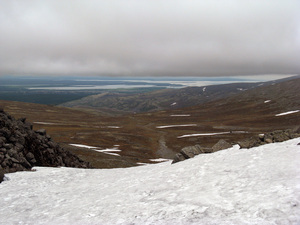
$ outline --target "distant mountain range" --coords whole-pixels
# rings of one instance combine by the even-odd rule
[[[135,94],[109,93],[109,92],[85,97],[78,100],[68,102],[60,105],[66,107],[91,109],[112,114],[116,114],[150,112],[165,110],[176,109],[198,105],[242,93],[248,90],[251,90],[262,86],[264,87],[273,84],[284,82],[290,80],[296,80],[299,76],[267,82],[249,83],[237,83],[218,85],[214,85],[199,87],[189,87],[178,89],[165,89],[151,92]]]

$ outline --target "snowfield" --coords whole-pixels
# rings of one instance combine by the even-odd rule
[[[221,224],[266,224],[300,224],[300,144],[300,137],[286,142],[270,144],[250,149],[241,149],[237,146],[211,154],[204,154],[188,160],[174,164],[168,162],[123,169],[97,169],[47,168],[37,167],[35,172],[20,172],[5,175],[10,179],[0,184],[1,205],[0,210],[0,224],[136,224],[200,224],[204,225]]]

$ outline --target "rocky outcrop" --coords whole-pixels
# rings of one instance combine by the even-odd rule
[[[27,170],[31,170],[32,167],[37,166],[46,166],[55,167],[59,166],[83,168],[90,168],[90,164],[80,159],[76,156],[65,150],[52,140],[50,136],[45,133],[47,132],[43,129],[36,131],[33,130],[31,124],[27,122],[25,118],[17,120],[6,113],[2,110],[0,110],[0,170],[3,173]]]
[[[286,130],[279,130],[272,132],[251,137],[237,142],[237,143],[240,147],[241,148],[249,148],[256,147],[261,145],[270,143],[287,141],[287,140],[295,138],[300,137],[300,126],[299,128],[294,130],[290,129]],[[191,146],[183,148],[180,152],[176,154],[174,158],[172,163],[176,163],[187,159],[192,158],[197,155],[205,153],[211,153],[232,147],[232,144],[231,144],[226,141],[222,139],[221,139],[211,148],[206,148],[199,145]]]
[[[287,130],[277,130],[273,132],[265,133],[267,134],[262,134],[236,142],[239,144],[240,148],[249,148],[256,147],[262,145],[271,143],[287,141],[287,140],[295,138],[300,137],[300,130],[299,128],[296,130],[289,129]]]
[[[212,149],[210,148],[206,148],[199,145],[194,145],[196,146],[191,146],[181,149],[180,153],[177,153],[174,158],[172,163],[174,163],[185,160],[191,158],[192,158],[197,155],[204,153],[211,153],[212,151]]]

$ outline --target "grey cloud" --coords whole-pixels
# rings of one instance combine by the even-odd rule
[[[300,65],[297,61],[300,57],[300,2],[296,0],[254,0],[194,1],[122,0],[108,1],[50,0],[42,1],[0,0],[0,75],[9,74],[17,74],[110,75],[134,75],[139,76],[148,75],[179,76],[183,75],[202,76],[210,76],[285,73],[300,73]]]

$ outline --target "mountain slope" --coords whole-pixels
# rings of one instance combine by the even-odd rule
[[[300,224],[299,188],[300,176],[299,162],[300,158],[300,138],[285,142],[270,144],[246,150],[240,150],[236,145],[232,148],[208,155],[199,155],[192,159],[172,165],[168,162],[160,164],[123,169],[99,170],[89,170],[65,168],[36,168],[37,172],[23,172],[6,175],[10,180],[0,183],[0,195],[4,197],[1,205],[0,216],[2,224],[17,224],[21,223],[40,224],[161,224],[201,224],[205,225],[220,224],[238,224],[242,225],[257,224]]]
[[[188,87],[180,89],[165,89],[152,92],[137,94],[105,93],[86,97],[78,100],[65,103],[61,106],[69,107],[86,108],[112,113],[131,113],[150,112],[162,110],[176,109],[198,105],[208,102],[224,98],[241,93],[247,90],[254,89],[261,86],[266,86],[277,83],[284,82],[291,79],[296,79],[297,76],[288,78],[269,82],[247,83],[237,83],[218,85],[214,85],[199,87]]]
[[[179,89],[165,89],[157,91],[145,93],[131,95],[112,93],[107,93],[90,96],[74,101],[62,104],[62,106],[68,107],[91,108],[106,111],[123,113],[144,112],[164,110],[169,109],[173,109],[191,106],[226,97],[236,93],[262,85],[264,83],[241,83],[237,84],[213,85],[205,87],[190,87]]]
[[[163,111],[132,114],[117,117],[81,111],[69,108],[49,106],[16,102],[0,101],[0,105],[8,112],[17,118],[26,117],[38,129],[42,128],[46,129],[53,139],[86,161],[92,162],[93,166],[99,168],[125,167],[138,165],[138,163],[151,163],[154,158],[166,158],[171,159],[184,147],[199,144],[203,146],[211,147],[221,139],[225,139],[229,142],[235,142],[259,134],[273,131],[298,128],[300,124],[300,112],[280,116],[276,114],[300,110],[300,78],[257,87],[256,89],[243,91],[233,96],[201,104],[196,106]],[[106,153],[117,153],[118,155],[107,154],[90,149],[71,146],[69,144],[85,145],[95,147],[102,150],[109,149],[113,151]]]

